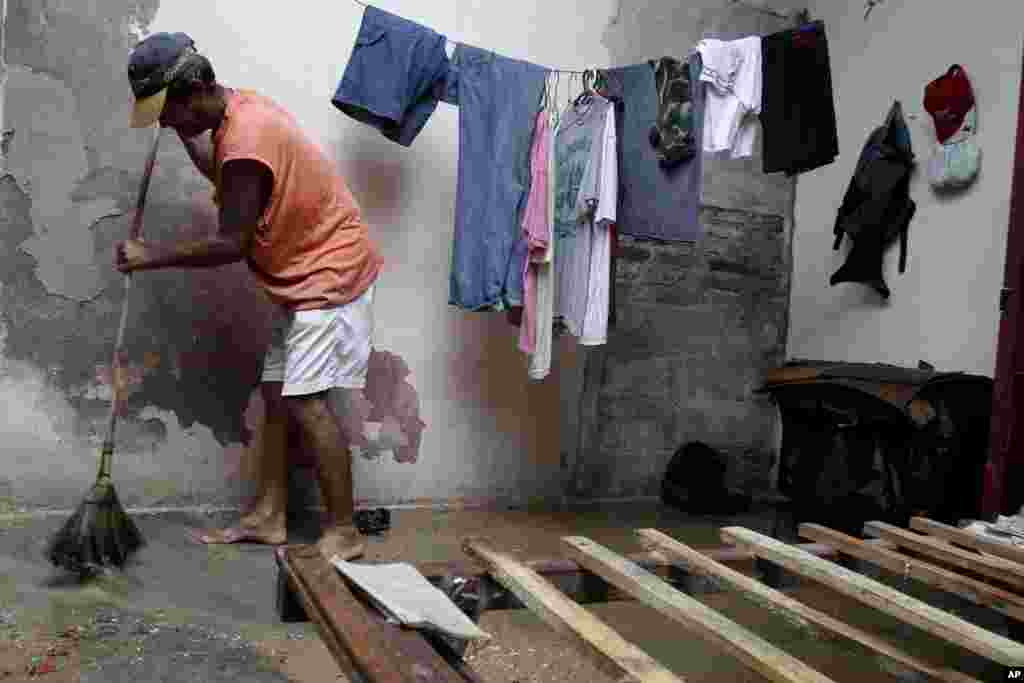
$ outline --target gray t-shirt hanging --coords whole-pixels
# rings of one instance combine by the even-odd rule
[[[702,172],[702,155],[699,150],[692,158],[667,171],[659,165],[655,147],[649,141],[650,130],[656,122],[658,102],[654,66],[646,63],[610,69],[608,73],[608,95],[615,102],[617,135],[619,150],[619,199],[617,226],[619,234],[673,241],[698,241],[703,233],[699,218]],[[704,98],[704,84],[699,81],[700,71],[700,56],[692,55],[689,59],[692,110],[696,140],[703,140]]]
[[[556,319],[582,321],[581,305],[585,310],[586,295],[590,270],[590,242],[580,224],[579,192],[585,180],[599,177],[604,127],[611,102],[595,94],[589,103],[578,108],[570,107],[563,114],[559,123],[554,150],[556,157],[556,196],[554,221],[556,289],[554,311]]]

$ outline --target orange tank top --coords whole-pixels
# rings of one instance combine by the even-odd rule
[[[224,120],[214,136],[214,176],[219,198],[219,182],[224,164],[234,159],[248,159],[263,163],[273,174],[272,196],[255,230],[247,262],[273,301],[292,310],[318,309],[343,305],[359,297],[374,283],[382,267],[381,254],[370,238],[359,208],[346,183],[317,144],[305,135],[291,115],[271,100],[251,91],[237,91],[229,95]]]

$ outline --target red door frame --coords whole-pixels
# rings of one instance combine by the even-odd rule
[[[1002,311],[999,323],[997,357],[994,387],[990,459],[986,466],[984,488],[981,504],[982,516],[993,521],[996,514],[1016,513],[1024,500],[1024,434],[1016,414],[1024,410],[1024,351],[1021,347],[1024,331],[1024,297],[1021,289],[1024,284],[1024,73],[1022,73],[1010,206],[1004,283],[1000,298]],[[1006,486],[1009,481],[1015,482],[1015,486]]]

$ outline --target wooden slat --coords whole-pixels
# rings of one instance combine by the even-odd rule
[[[297,579],[303,583],[313,603],[317,608],[311,616],[317,623],[322,634],[328,631],[332,634],[325,642],[335,639],[357,671],[370,683],[465,683],[466,678],[454,671],[424,639],[419,633],[389,624],[382,618],[374,618],[370,611],[349,589],[335,567],[326,561],[315,546],[292,547],[287,551],[286,560]]]
[[[883,522],[872,521],[865,524],[865,533],[877,536],[902,547],[951,565],[1004,582],[1018,590],[1024,590],[1024,567],[1001,558],[985,556],[953,546],[947,542],[906,530]]]
[[[633,600],[632,596],[609,584],[599,577],[581,568],[579,564],[567,558],[538,558],[521,561],[526,565],[555,585],[562,592],[580,605]],[[449,575],[470,579],[478,579],[487,577],[485,569],[468,558],[464,557],[457,560],[415,563],[416,568],[429,580],[435,581]],[[686,580],[687,572],[684,567],[657,553],[640,552],[624,556],[630,560],[672,584],[678,586]],[[754,557],[743,549],[727,546],[706,549],[708,555],[720,562],[735,564],[752,561]],[[499,597],[490,597],[485,605],[487,610],[525,609],[525,605],[511,592],[502,591]],[[821,544],[808,543],[797,546],[815,555],[825,556],[836,553],[833,548]],[[873,543],[883,543],[874,539]],[[696,590],[704,589],[699,585]]]
[[[1024,569],[1024,548],[999,542],[968,531],[937,522],[927,518],[915,517],[910,520],[910,527],[915,530],[973,550],[983,551],[1010,561],[1021,564]]]
[[[861,540],[828,528],[813,524],[800,524],[798,532],[802,537],[829,544],[845,554],[870,562],[898,575],[909,577],[928,585],[957,595],[977,604],[986,606],[1024,622],[1024,598],[1012,592],[905,555],[890,549],[876,545],[869,545]]]
[[[727,542],[747,547],[758,555],[803,576],[813,579],[863,603],[885,612],[934,635],[1004,665],[1017,666],[1024,664],[1024,645],[988,631],[883,584],[833,563],[818,558],[779,541],[742,527],[729,527],[721,529],[721,537]]]
[[[948,683],[981,683],[975,679],[960,672],[949,668],[938,668],[923,660],[906,653],[883,639],[850,625],[763,584],[757,580],[717,562],[698,551],[654,529],[639,529],[638,533],[644,544],[676,561],[683,563],[692,571],[722,582],[772,611],[781,609],[790,613],[803,623],[811,624],[853,641],[902,665]]]
[[[832,680],[704,604],[676,590],[654,575],[603,546],[583,537],[563,537],[563,541],[572,557],[582,566],[629,593],[635,598],[685,626],[694,634],[721,648],[770,680],[780,683],[830,683]]]
[[[482,563],[496,580],[516,595],[540,618],[558,632],[571,636],[582,651],[588,654],[599,667],[610,675],[619,683],[680,683],[681,679],[665,668],[641,649],[631,643],[594,615],[565,596],[536,572],[510,556],[491,547],[488,542],[478,539],[466,541],[463,546],[466,553]]]

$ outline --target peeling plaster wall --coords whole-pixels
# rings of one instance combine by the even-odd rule
[[[293,4],[288,11],[255,11],[252,2],[177,0],[8,0],[1,128],[14,130],[3,159],[6,173],[0,180],[0,400],[8,407],[0,421],[3,502],[27,507],[69,507],[93,478],[110,399],[110,356],[124,290],[112,263],[112,244],[127,234],[149,135],[126,127],[131,98],[124,72],[128,50],[146,31],[185,30],[210,57],[222,83],[259,89],[285,105],[336,160],[352,186],[388,262],[377,298],[378,347],[405,361],[425,425],[417,458],[355,459],[356,497],[369,504],[490,499],[521,500],[560,494],[558,370],[544,385],[529,385],[513,329],[502,316],[464,313],[447,306],[447,277],[452,233],[458,151],[458,110],[442,104],[412,149],[401,148],[336,111],[329,102],[358,30],[362,8],[351,2]],[[136,276],[125,343],[130,396],[119,430],[114,472],[126,505],[234,504],[243,499],[246,449],[263,410],[255,387],[273,312],[242,264],[216,270],[148,272]],[[470,0],[424,3],[390,0],[384,8],[431,26],[449,37],[547,65],[569,67],[609,63],[600,36],[614,9],[611,0],[583,4]],[[154,241],[194,237],[216,229],[209,186],[192,167],[175,136],[165,134],[150,189],[143,232]],[[310,464],[298,443],[292,451],[296,465]]]
[[[1003,281],[1012,171],[1020,89],[1024,4],[1017,2],[951,4],[938,14],[929,0],[884,1],[864,21],[862,4],[837,0],[816,0],[811,11],[827,23],[841,155],[834,164],[800,178],[797,190],[794,272],[789,351],[792,357],[859,362],[883,362],[915,367],[920,358],[942,370],[993,374],[995,366],[999,290]],[[901,100],[907,118],[918,168],[911,181],[911,195],[918,207],[910,226],[906,273],[898,273],[898,244],[886,253],[883,273],[892,295],[887,303],[868,288],[854,283],[829,287],[828,279],[845,261],[849,241],[837,252],[832,250],[832,225],[862,146],[872,130],[882,124],[893,100]],[[964,193],[941,199],[927,183],[927,166],[935,141],[934,124],[923,106],[924,87],[955,63],[962,64],[970,78],[977,102],[979,147],[983,150],[978,181]]]
[[[705,156],[701,216],[706,236],[697,243],[669,243],[623,238],[615,287],[620,324],[606,347],[584,353],[568,349],[563,388],[563,459],[571,498],[638,497],[657,495],[667,462],[677,448],[687,441],[702,440],[723,452],[729,461],[728,483],[737,489],[762,490],[770,487],[779,426],[774,405],[753,393],[767,369],[784,361],[789,288],[793,182],[782,174],[763,174],[759,148],[751,159],[732,160]],[[635,64],[665,56],[684,58],[702,37],[728,39],[777,31],[792,24],[786,19],[721,0],[621,0],[603,38],[615,65]],[[760,2],[765,7],[784,10],[799,8],[779,2]]]

